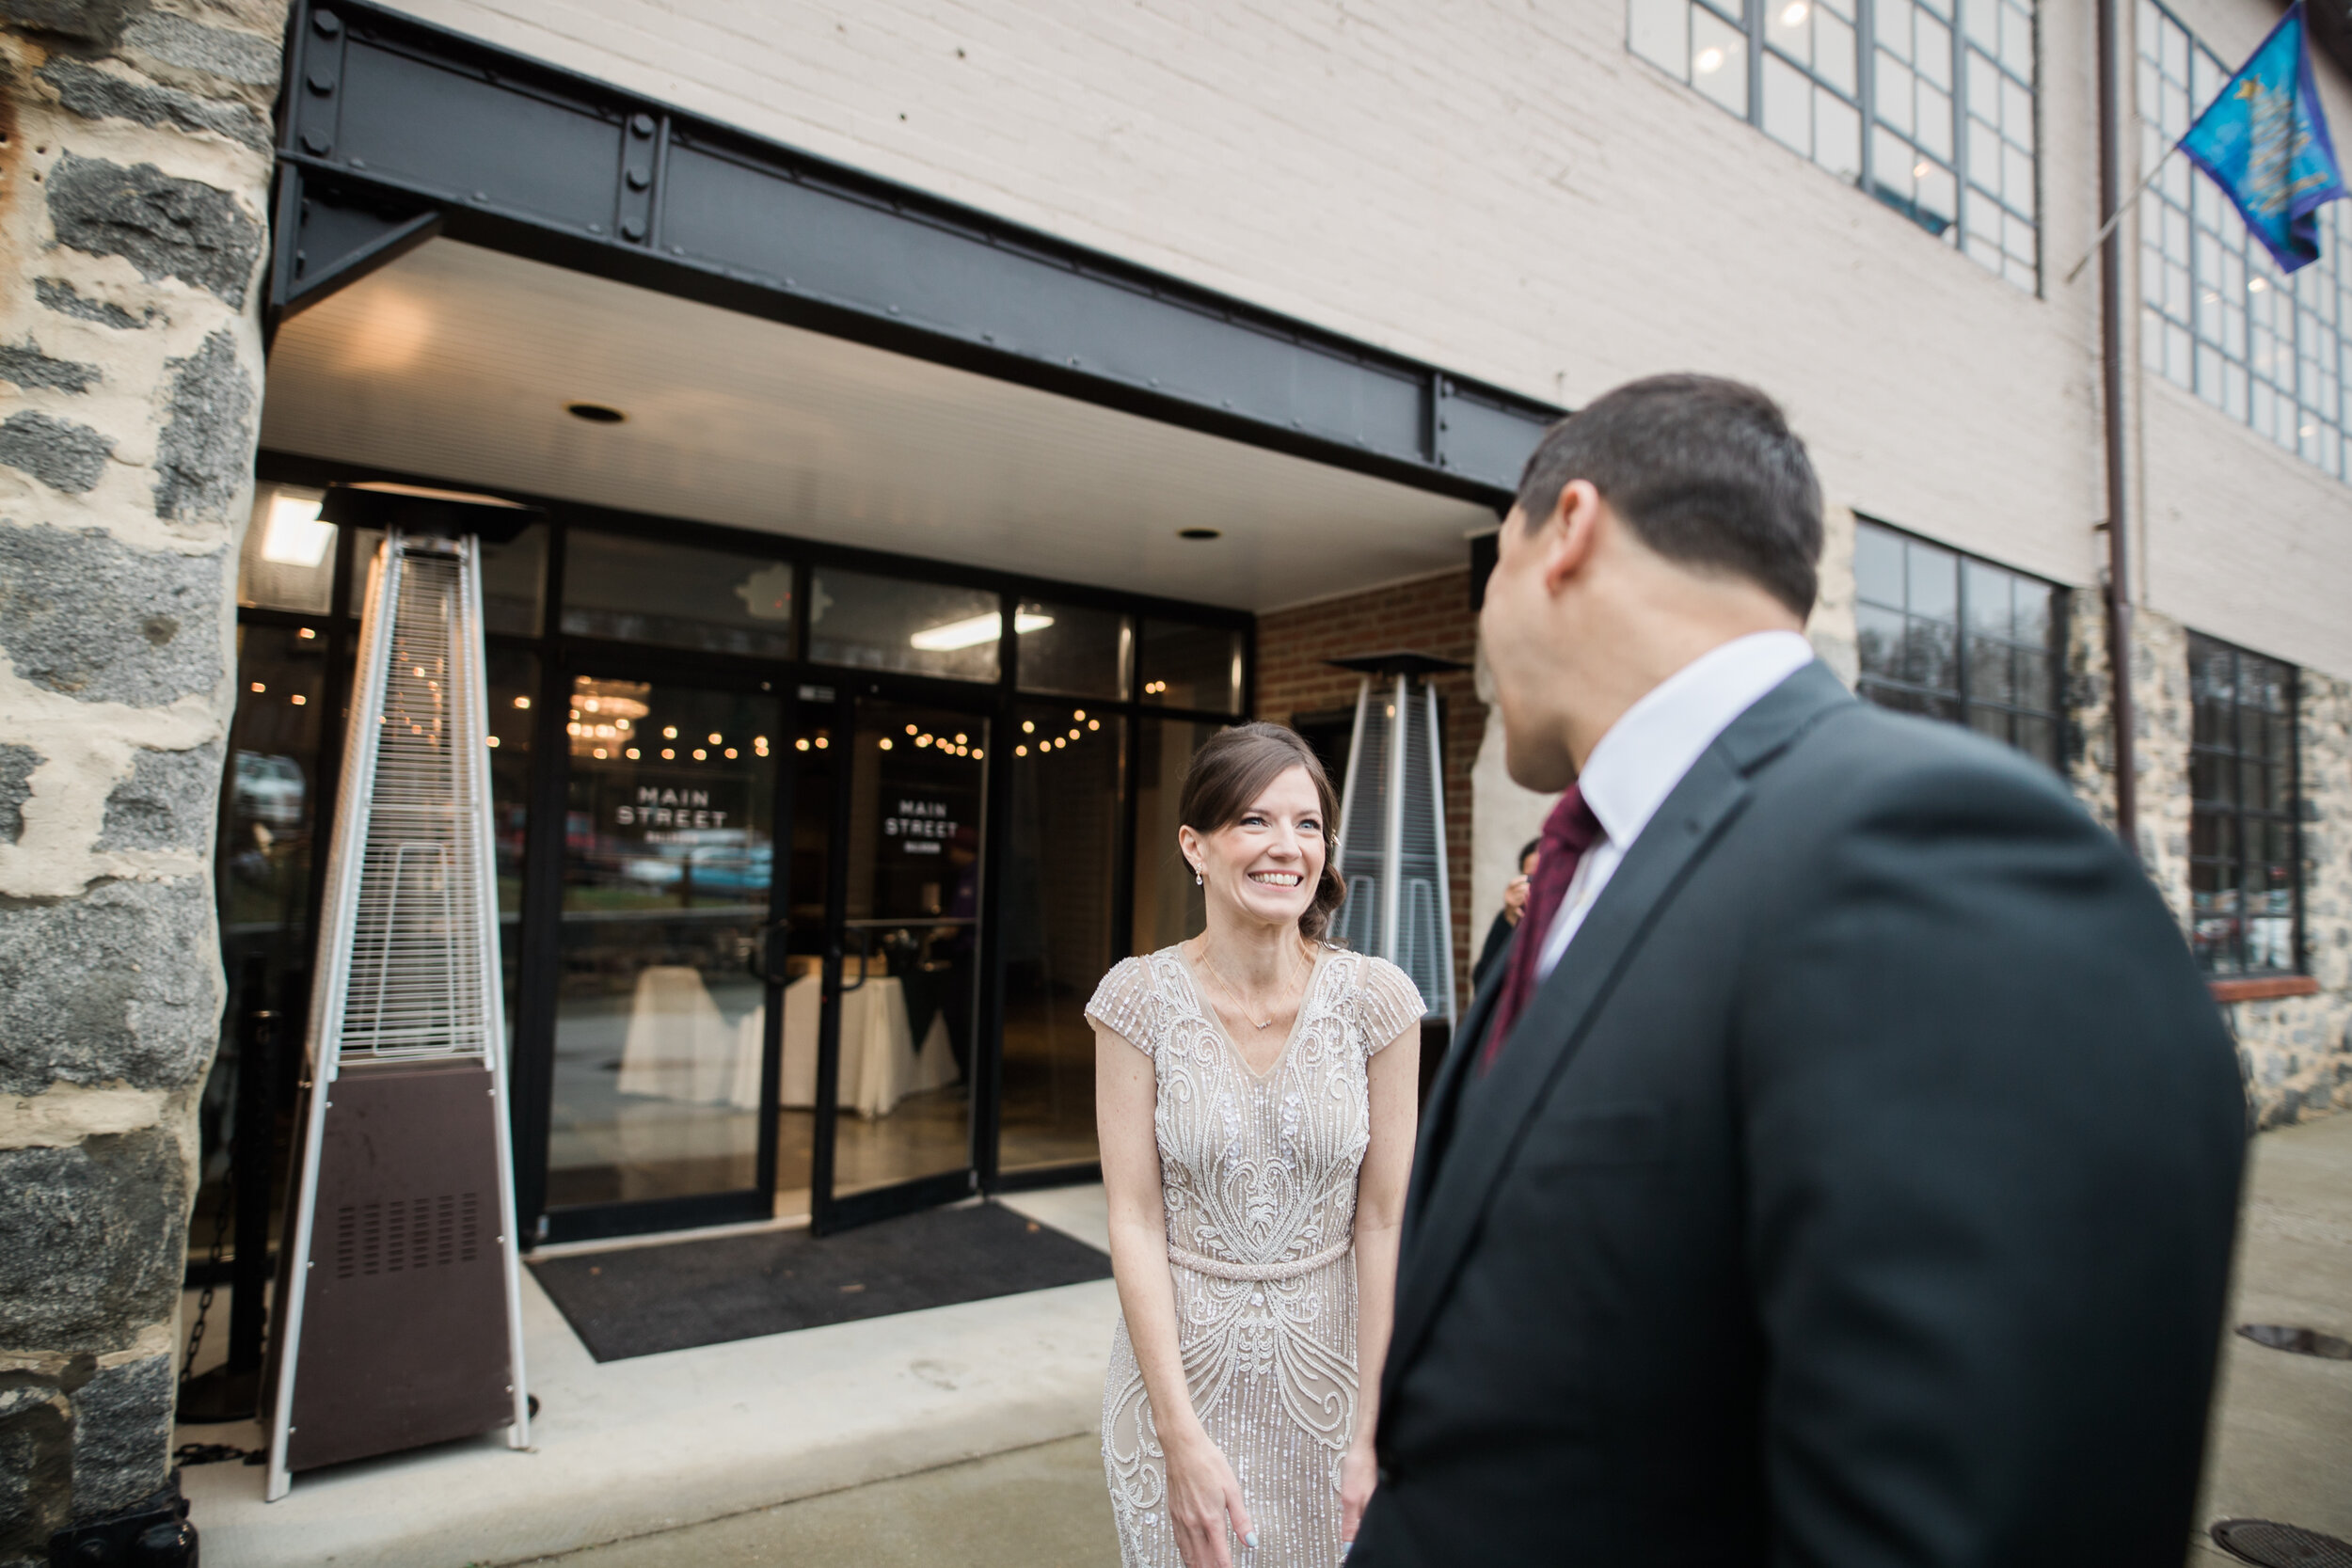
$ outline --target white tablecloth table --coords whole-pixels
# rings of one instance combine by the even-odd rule
[[[697,971],[689,966],[649,966],[639,974],[624,1044],[618,1088],[626,1094],[757,1110],[765,1024],[765,1005],[754,1007],[729,1028]],[[906,1095],[952,1085],[958,1075],[943,1015],[935,1015],[919,1048],[912,1038],[903,984],[896,977],[873,976],[842,996],[839,1105],[868,1117],[888,1115]],[[781,1101],[789,1109],[814,1106],[821,995],[819,976],[808,974],[785,987]]]

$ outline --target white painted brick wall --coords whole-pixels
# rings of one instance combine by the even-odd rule
[[[2042,6],[2045,299],[2009,286],[1629,54],[1622,0],[866,0],[854,7],[746,0],[407,0],[423,18],[1486,379],[1572,404],[1641,372],[1692,367],[1752,378],[1782,396],[1815,450],[1831,499],[2073,585],[2096,580],[2104,504],[2097,413],[2096,267],[2059,284],[2096,226],[2091,7],[2070,0]],[[2223,415],[2195,405],[2149,416],[2147,584],[2170,614],[2289,657],[2351,674],[2352,531],[2313,525],[2311,485],[2247,454]],[[2218,47],[2259,38],[2265,0],[2202,0],[2185,8]],[[2293,542],[2311,570],[2244,574],[2208,569],[2219,531],[2235,557],[2277,560]],[[2209,528],[2187,474],[2241,499],[2233,526]],[[1834,602],[1822,630],[1833,644],[1847,634]]]

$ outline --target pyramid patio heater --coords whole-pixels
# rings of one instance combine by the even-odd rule
[[[512,538],[536,513],[485,499],[390,487],[338,486],[327,493],[321,520],[384,533],[369,574],[339,797],[333,819],[308,1034],[300,1147],[280,1266],[270,1362],[268,1499],[287,1495],[291,1473],[507,1427],[510,1447],[529,1447],[489,767],[480,555],[483,539]]]
[[[1424,1022],[1443,1021],[1450,1038],[1456,1009],[1437,692],[1427,677],[1469,668],[1461,663],[1419,653],[1398,652],[1331,661],[1361,675],[1340,815],[1338,867],[1347,885],[1338,932],[1350,948],[1391,960],[1414,980],[1424,1002]]]

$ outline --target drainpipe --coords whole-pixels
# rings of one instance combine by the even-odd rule
[[[2100,306],[2107,551],[2106,595],[2114,740],[2116,832],[2136,859],[2138,855],[2135,750],[2136,714],[2130,684],[2131,659],[2128,518],[2123,414],[2122,239],[2120,223],[2109,225],[2101,245]],[[2120,47],[2117,0],[2099,0],[2097,19],[2099,143],[2099,207],[2105,217],[2116,216],[2120,184]]]

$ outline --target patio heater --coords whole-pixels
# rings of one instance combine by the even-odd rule
[[[1421,990],[1426,1023],[1442,1019],[1449,1035],[1457,1022],[1437,693],[1427,677],[1469,668],[1460,662],[1414,652],[1392,652],[1330,661],[1361,675],[1340,815],[1338,866],[1348,887],[1338,919],[1339,935],[1351,948],[1396,962]]]
[[[507,1427],[511,1448],[529,1446],[489,767],[480,555],[483,539],[511,538],[535,513],[485,499],[396,487],[330,489],[321,521],[383,531],[368,579],[342,775],[326,860],[287,1243],[281,1249],[270,1368],[268,1500],[285,1497],[293,1472]]]

